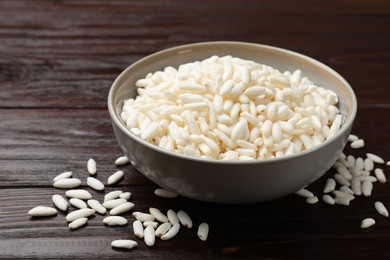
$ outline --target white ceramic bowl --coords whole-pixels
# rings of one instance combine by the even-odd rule
[[[111,87],[108,99],[108,106],[115,134],[121,148],[136,168],[149,179],[160,186],[186,197],[203,201],[234,204],[258,202],[278,198],[292,193],[316,180],[326,172],[334,163],[341,153],[347,141],[357,110],[357,103],[355,95],[349,84],[335,71],[323,64],[309,57],[287,50],[263,45],[239,42],[206,42],[175,47],[161,51],[146,57],[131,65],[119,75]],[[122,108],[123,100],[135,97],[136,93],[135,81],[146,76],[147,73],[160,70],[167,66],[177,67],[181,64],[207,58],[213,55],[230,55],[269,65],[281,71],[301,69],[302,73],[318,85],[332,90],[338,94],[340,112],[346,116],[346,120],[338,134],[323,143],[308,150],[294,155],[258,161],[224,161],[200,159],[174,153],[155,146],[139,138],[130,132],[119,116]]]

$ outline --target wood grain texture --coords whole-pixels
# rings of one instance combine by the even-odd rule
[[[390,241],[390,220],[375,213],[374,202],[381,201],[390,208],[390,183],[375,184],[373,196],[369,198],[359,197],[348,207],[321,204],[309,205],[302,198],[292,195],[269,202],[234,206],[203,203],[180,197],[170,200],[156,197],[153,193],[156,186],[144,177],[131,165],[116,167],[113,162],[121,153],[112,130],[106,103],[109,88],[116,76],[133,62],[156,51],[176,45],[209,40],[232,40],[253,42],[272,45],[300,52],[319,60],[337,70],[354,87],[359,103],[359,109],[353,132],[366,140],[366,148],[358,150],[346,149],[346,153],[364,157],[366,152],[374,152],[389,160],[390,123],[390,105],[388,93],[390,82],[390,3],[384,0],[274,1],[236,0],[182,1],[177,0],[147,1],[96,1],[2,0],[0,4],[0,198],[0,258],[81,259],[252,259],[277,259],[360,258],[389,259],[390,253],[385,247]],[[171,209],[188,211],[196,226],[205,220],[211,226],[208,242],[201,242],[196,236],[196,229],[182,228],[178,236],[171,241],[157,241],[155,247],[149,248],[133,235],[132,227],[107,227],[102,224],[103,216],[97,215],[89,220],[87,226],[71,232],[67,227],[65,213],[60,212],[54,217],[38,219],[28,217],[27,211],[37,205],[52,206],[51,195],[66,192],[52,187],[52,178],[63,171],[72,170],[86,189],[86,161],[93,156],[98,162],[98,178],[104,181],[119,168],[126,172],[124,179],[114,187],[106,187],[106,191],[117,189],[131,191],[136,210],[147,211],[149,207],[157,207],[163,211]],[[121,238],[135,239],[139,245],[137,249],[129,252],[110,248],[110,241]],[[327,178],[336,172],[332,170],[307,188],[320,197]],[[359,228],[361,219],[373,216],[378,223],[365,231]],[[92,191],[93,197],[102,200],[104,193]],[[130,222],[135,219],[129,212],[125,216]],[[389,173],[390,167],[377,165]]]

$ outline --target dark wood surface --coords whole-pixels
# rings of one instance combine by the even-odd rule
[[[111,84],[117,75],[130,64],[147,55],[165,48],[187,43],[214,40],[234,40],[268,44],[297,51],[319,60],[332,67],[347,79],[356,92],[359,108],[353,132],[365,140],[365,149],[345,152],[364,157],[366,152],[374,152],[389,160],[390,123],[390,2],[385,0],[297,1],[216,0],[200,1],[166,0],[158,1],[27,1],[1,0],[0,8],[0,258],[51,258],[98,259],[102,258],[169,259],[264,258],[268,259],[301,258],[316,259],[321,258],[390,259],[390,219],[377,215],[373,203],[378,200],[390,207],[390,183],[374,185],[373,197],[367,198],[359,197],[348,207],[321,204],[309,205],[301,198],[293,195],[265,203],[234,206],[203,203],[184,198],[168,200],[154,196],[155,185],[146,179],[131,166],[122,167],[127,174],[117,188],[134,193],[132,199],[139,211],[145,211],[152,206],[165,210],[170,208],[187,210],[196,224],[205,221],[211,225],[208,242],[201,242],[196,236],[196,229],[184,229],[171,241],[158,241],[152,249],[139,240],[139,248],[129,252],[111,249],[110,243],[113,239],[126,238],[135,239],[130,226],[114,228],[101,225],[102,215],[92,218],[86,227],[73,231],[68,230],[63,212],[52,218],[30,219],[26,211],[37,205],[51,205],[51,195],[59,191],[52,187],[52,178],[63,171],[71,170],[85,182],[87,176],[86,161],[92,156],[98,161],[98,178],[104,180],[117,169],[113,162],[121,153],[114,136],[106,106],[107,95]],[[326,178],[332,174],[332,170],[308,188],[321,197]],[[373,217],[378,221],[375,226],[366,230],[360,229],[360,221],[366,217]],[[94,197],[102,199],[103,193],[93,193]],[[382,166],[389,173],[389,166]]]

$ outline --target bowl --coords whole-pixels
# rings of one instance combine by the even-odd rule
[[[311,58],[295,52],[275,47],[257,44],[240,42],[204,42],[170,48],[150,55],[136,62],[123,71],[113,83],[108,96],[108,107],[114,131],[118,142],[121,148],[135,168],[154,183],[166,189],[177,193],[182,196],[202,201],[232,204],[251,203],[270,200],[290,194],[311,183],[324,174],[334,163],[340,155],[347,142],[357,111],[357,103],[355,95],[349,84],[337,73],[327,66]],[[338,133],[321,144],[310,149],[293,155],[263,160],[247,161],[224,161],[190,157],[165,150],[149,143],[134,135],[126,126],[119,116],[122,109],[123,101],[136,96],[135,82],[149,73],[161,70],[167,66],[177,67],[181,64],[204,59],[214,55],[230,55],[269,65],[281,71],[301,69],[302,73],[318,85],[334,91],[339,96],[339,107],[341,114],[347,118]]]

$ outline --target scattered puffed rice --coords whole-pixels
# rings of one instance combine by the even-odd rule
[[[70,223],[69,223],[68,227],[71,229],[76,229],[86,224],[88,220],[88,218],[80,218],[75,220]]]
[[[351,134],[350,134],[348,138],[349,143],[350,142],[353,142],[359,140],[358,136]]]
[[[94,159],[90,158],[87,163],[87,168],[88,172],[92,175],[96,174],[97,170],[97,168],[96,161]]]
[[[368,218],[364,219],[361,223],[361,228],[363,229],[368,228],[372,226],[376,223],[374,219],[372,218]]]
[[[126,203],[121,204],[117,206],[110,210],[110,215],[118,215],[128,211],[132,209],[135,205],[135,204],[130,202],[126,202]]]
[[[350,188],[347,186],[342,186],[338,189],[341,191],[348,194],[353,195],[354,195],[354,191]]]
[[[105,188],[104,184],[100,181],[97,179],[93,177],[88,177],[87,180],[87,185],[93,189],[99,191],[104,190]]]
[[[336,174],[332,177],[341,185],[348,186],[350,186],[350,182],[344,178],[341,174]]]
[[[354,196],[345,192],[337,190],[333,191],[333,193],[334,194],[336,198],[347,198],[349,200],[354,200],[355,198]]]
[[[165,234],[161,236],[161,240],[167,240],[171,239],[179,232],[180,228],[180,223],[175,223],[177,224],[174,224],[170,230]]]
[[[55,208],[44,206],[37,206],[28,211],[28,215],[35,217],[40,217],[51,216],[57,214],[57,210]]]
[[[93,209],[100,214],[106,214],[106,210],[107,211],[105,207],[103,206],[102,205],[98,200],[91,199],[87,201],[87,204]]]
[[[356,177],[352,179],[351,184],[351,188],[354,193],[354,195],[360,196],[362,193],[361,186],[361,182],[359,178],[360,177]]]
[[[144,222],[143,223],[144,228],[145,227],[149,226],[153,226],[153,228],[157,228],[158,224],[158,222],[152,221],[146,221]]]
[[[54,205],[59,209],[63,211],[66,211],[68,207],[68,203],[61,195],[57,194],[56,194],[52,196],[52,200]]]
[[[208,236],[209,230],[209,225],[206,223],[201,223],[198,228],[197,234],[199,238],[203,241],[206,241]]]
[[[119,216],[110,216],[103,219],[103,223],[109,226],[122,226],[127,224],[128,222],[126,218]]]
[[[179,220],[182,225],[188,228],[192,228],[192,221],[188,214],[185,211],[181,210],[177,213],[177,216]]]
[[[66,191],[65,195],[68,197],[73,198],[77,198],[83,200],[87,200],[92,198],[92,196],[87,190],[79,189],[73,189],[75,190],[70,190]]]
[[[371,153],[367,153],[366,156],[374,162],[380,164],[384,164],[385,162],[381,157],[375,154]]]
[[[127,202],[127,200],[125,199],[118,198],[120,199],[116,199],[105,201],[102,205],[107,209],[112,209],[118,206]]]
[[[334,191],[336,186],[336,183],[334,179],[330,178],[328,178],[325,186],[323,191],[324,193],[328,193]]]
[[[322,200],[323,202],[330,205],[334,205],[335,203],[334,199],[329,195],[325,194],[327,195],[323,195]]]
[[[334,202],[339,205],[348,206],[349,206],[351,200],[347,198],[343,197],[336,197],[335,199],[334,197]]]
[[[122,156],[118,158],[117,158],[115,162],[115,165],[120,166],[124,165],[129,163],[129,161],[127,157],[128,156]]]
[[[54,182],[53,186],[57,188],[66,189],[73,188],[77,187],[81,185],[81,181],[79,179],[75,178],[63,178],[65,179],[60,179],[55,182]]]
[[[138,237],[139,238],[143,238],[144,234],[144,229],[142,224],[141,221],[137,220],[136,219],[133,223],[133,229],[134,235]]]
[[[363,195],[367,197],[371,196],[372,191],[373,189],[373,185],[371,181],[367,180],[366,180],[362,182],[362,189],[361,187]]]
[[[374,205],[375,205],[375,208],[379,214],[385,216],[385,217],[389,217],[389,215],[388,211],[382,202],[377,201]]]
[[[312,197],[314,197],[314,194],[308,190],[303,188],[304,189],[301,189],[295,192],[294,194],[299,196],[307,198]]]
[[[64,172],[58,175],[54,178],[53,179],[54,182],[59,181],[57,180],[71,178],[72,176],[72,171],[67,171],[65,172]]]
[[[161,211],[156,208],[149,208],[149,210],[150,214],[154,216],[157,221],[161,222],[165,223],[163,222],[168,222],[168,218],[162,213],[161,212]]]
[[[106,202],[106,201],[118,198],[123,192],[119,190],[114,190],[116,191],[112,191],[108,193],[104,196],[104,202]]]
[[[364,140],[362,139],[358,139],[360,140],[357,140],[351,143],[350,147],[354,149],[356,149],[363,148],[365,144],[364,145]]]
[[[306,198],[306,203],[311,204],[316,204],[319,200],[317,196],[312,196],[314,197],[310,197]]]
[[[70,213],[66,216],[66,220],[69,222],[72,222],[77,219],[84,218],[88,217],[94,214],[95,212],[95,210],[87,208],[82,208],[84,209],[81,209],[74,211]]]
[[[166,223],[163,223],[157,228],[155,233],[156,237],[160,237],[165,234],[171,229],[172,225],[172,224],[168,222],[164,222]]]
[[[154,192],[155,195],[163,198],[174,198],[178,196],[179,195],[175,193],[161,188],[157,189]]]
[[[124,199],[129,200],[131,196],[131,193],[129,192],[125,192],[121,194],[120,193],[119,198],[120,198]]]
[[[122,239],[124,240],[115,240],[111,242],[111,246],[117,248],[128,249],[132,249],[136,247],[137,247],[137,242],[132,240],[126,240]]]
[[[180,222],[179,221],[179,220],[177,216],[176,212],[171,209],[170,208],[167,212],[167,216],[169,221],[172,225],[174,225]]]
[[[144,240],[146,245],[149,246],[149,247],[154,245],[155,243],[155,231],[153,226],[151,225],[150,225],[146,227],[144,231]]]
[[[154,221],[155,219],[155,217],[150,214],[146,213],[138,212],[133,212],[132,214],[136,219],[142,221],[140,222],[150,221]]]
[[[120,171],[115,172],[115,173],[110,176],[109,177],[107,181],[107,184],[110,185],[117,183],[119,180],[123,178],[124,174],[124,172],[120,170]]]
[[[86,203],[83,201],[77,198],[71,198],[69,201],[71,205],[72,205],[77,208],[82,209],[82,208],[86,208],[88,207]]]
[[[378,168],[376,168],[374,172],[377,179],[380,183],[386,183],[386,177],[382,169]]]

